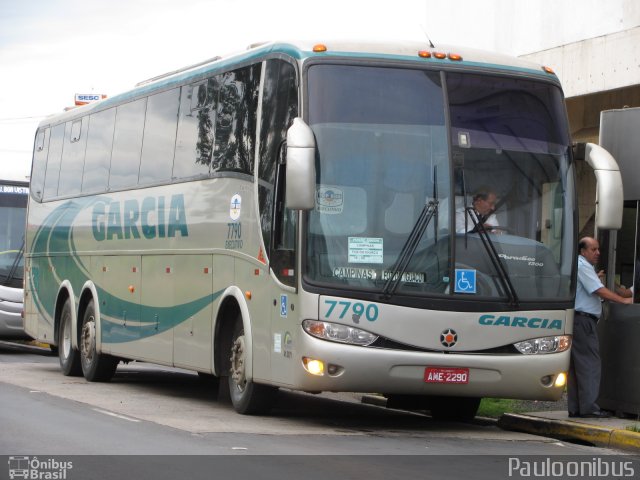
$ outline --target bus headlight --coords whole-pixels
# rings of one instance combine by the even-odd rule
[[[363,346],[368,346],[377,340],[378,336],[357,328],[344,325],[327,322],[312,320],[304,320],[302,323],[303,329],[312,336],[326,340],[342,343]]]
[[[571,336],[565,335],[560,336],[555,336],[543,337],[519,342],[514,344],[515,348],[522,354],[539,354],[558,353],[568,350],[571,344]]]

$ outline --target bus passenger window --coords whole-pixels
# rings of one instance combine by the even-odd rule
[[[120,189],[135,186],[138,178],[147,98],[143,98],[117,107],[114,137],[109,180],[109,189]]]
[[[36,147],[33,158],[33,164],[30,182],[30,191],[36,200],[41,201],[44,188],[44,176],[46,167],[50,129],[46,128],[38,133],[36,143]]]
[[[255,140],[258,94],[260,80],[261,64],[251,66],[226,73],[221,80],[220,95],[216,105],[215,144],[213,159],[214,170],[230,170],[253,174],[253,155],[255,147]]]
[[[111,156],[116,109],[112,108],[107,110],[90,115],[87,136],[87,145],[85,159],[85,165],[82,180],[82,192],[90,192],[94,193],[106,191],[108,183],[110,162]]]
[[[62,196],[79,193],[81,190],[82,176],[85,158],[86,134],[82,135],[82,130],[83,123],[88,123],[88,116],[79,120],[66,124],[65,140],[64,144],[58,189],[58,194]]]
[[[213,123],[211,105],[214,99],[218,94],[218,84],[216,78],[210,78],[206,82],[193,85],[188,85],[181,88],[179,113],[172,178],[179,179],[191,178],[211,174],[211,162],[213,143]]]
[[[50,141],[44,189],[44,199],[46,200],[57,196],[60,170],[60,166],[62,153],[65,128],[65,124],[61,124],[53,127]]]
[[[180,89],[179,88],[148,97],[142,152],[138,184],[142,184],[170,180],[172,172],[174,155],[178,114]]]
[[[210,96],[207,92],[207,83],[206,81],[192,86],[191,103],[191,112],[195,111],[210,105]]]

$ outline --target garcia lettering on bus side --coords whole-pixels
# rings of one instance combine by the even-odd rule
[[[534,317],[534,318],[521,317],[517,316],[511,317],[512,316],[502,315],[498,316],[489,314],[486,314],[479,317],[479,323],[482,325],[494,326],[515,327],[535,328],[544,329],[554,329],[561,330],[563,324],[562,320],[556,319],[553,320]]]
[[[178,234],[183,237],[188,237],[188,231],[183,194],[171,195],[168,208],[165,196],[153,197],[146,197],[140,202],[136,199],[130,199],[123,202],[113,201],[106,203],[99,202],[94,205],[92,213],[92,227],[93,235],[96,241],[146,238],[147,239],[176,237]]]

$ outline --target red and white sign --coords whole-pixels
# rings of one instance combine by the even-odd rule
[[[78,106],[85,105],[107,98],[107,95],[103,94],[95,94],[75,94],[75,105]]]

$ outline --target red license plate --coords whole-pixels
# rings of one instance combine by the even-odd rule
[[[469,380],[469,368],[427,367],[425,367],[424,380],[427,383],[461,384],[467,384]]]

